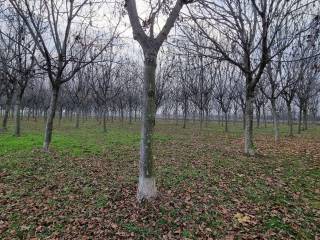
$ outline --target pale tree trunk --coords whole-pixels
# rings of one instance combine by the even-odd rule
[[[274,135],[275,142],[279,142],[279,119],[276,107],[276,104],[275,99],[271,99],[272,114],[273,118]]]
[[[51,142],[52,136],[53,127],[53,123],[57,106],[59,91],[59,86],[56,86],[52,88],[52,95],[51,97],[49,110],[46,122],[45,134],[43,147],[44,151],[48,151],[49,150],[49,146]]]
[[[142,137],[140,149],[139,179],[139,183],[138,187],[137,196],[138,201],[149,200],[157,196],[157,192],[154,169],[153,166],[153,160],[152,147],[154,126],[155,116],[155,81],[156,59],[156,54],[145,55],[144,70],[143,102],[142,123]]]
[[[254,94],[254,90],[247,87],[246,94],[246,99],[245,118],[245,147],[244,152],[249,155],[251,156],[255,154],[254,146],[253,141],[253,114]]]

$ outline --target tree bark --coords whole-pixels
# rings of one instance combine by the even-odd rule
[[[20,118],[21,109],[22,95],[20,92],[17,96],[17,97],[15,105],[15,125],[14,136],[19,137],[20,137],[21,133],[21,116]]]
[[[293,136],[293,126],[292,113],[291,104],[289,103],[287,103],[288,117],[289,132],[289,136]]]
[[[184,113],[183,126],[184,130],[186,127],[187,117],[188,107],[188,103],[186,99],[184,101]]]
[[[275,99],[271,99],[271,103],[273,119],[274,134],[274,138],[276,143],[279,142],[279,119],[276,107],[276,104]]]
[[[53,123],[57,106],[59,91],[59,86],[54,86],[52,89],[52,95],[51,97],[49,110],[46,122],[45,134],[43,147],[44,151],[48,151],[49,150],[49,146],[51,142],[52,136],[53,127]]]
[[[245,145],[244,152],[249,155],[251,156],[255,154],[254,146],[253,141],[253,114],[254,94],[254,89],[247,87],[246,92],[246,99],[245,118]]]
[[[140,149],[139,179],[139,183],[138,187],[137,196],[138,201],[149,200],[157,196],[157,191],[155,179],[155,175],[153,165],[153,160],[152,147],[154,126],[156,105],[155,102],[155,82],[156,60],[157,53],[145,55],[144,68],[144,75],[143,98],[142,127],[142,137]]]

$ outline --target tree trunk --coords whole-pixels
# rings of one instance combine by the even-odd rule
[[[58,122],[59,126],[60,128],[62,118],[63,110],[62,106],[60,106],[59,113],[59,124]]]
[[[246,108],[242,109],[242,116],[243,130],[245,130],[246,126],[246,109],[244,109]]]
[[[176,102],[175,105],[175,115],[176,125],[178,125],[178,102]]]
[[[307,104],[306,102],[303,106],[303,129],[304,131],[308,129],[308,113]]]
[[[293,126],[292,113],[291,104],[289,103],[287,103],[288,117],[289,132],[289,136],[293,136]]]
[[[300,105],[299,111],[299,115],[298,130],[298,134],[302,133],[301,132],[301,128],[302,116],[302,106]]]
[[[260,121],[261,111],[260,107],[256,107],[256,116],[257,124],[257,128],[260,128]]]
[[[103,112],[103,131],[104,133],[107,132],[106,121],[106,111],[108,111],[104,109]]]
[[[132,107],[130,104],[129,109],[129,124],[132,124]]]
[[[272,114],[273,118],[274,135],[274,138],[276,143],[279,142],[279,119],[276,107],[276,104],[275,99],[271,99]]]
[[[137,194],[137,198],[139,202],[145,200],[149,200],[157,196],[157,192],[154,169],[153,162],[152,146],[155,116],[155,82],[156,60],[156,54],[148,54],[150,55],[145,55],[144,70],[143,102],[142,123],[142,138],[141,143],[140,150],[139,177],[139,181]]]
[[[80,121],[80,114],[81,110],[80,112],[80,107],[77,107],[76,112],[76,121],[75,128],[79,129]]]
[[[4,117],[2,123],[2,128],[5,132],[7,129],[7,125],[10,111],[13,97],[13,94],[11,94],[7,96],[7,99],[5,105],[5,110]]]
[[[251,156],[255,154],[254,146],[253,141],[253,114],[254,94],[254,89],[251,88],[247,86],[246,93],[246,99],[245,118],[245,145],[244,152],[249,155]]]
[[[183,122],[183,127],[185,130],[186,126],[187,117],[188,107],[188,103],[186,99],[184,101],[184,114],[183,119],[184,117]]]
[[[21,114],[20,108],[21,110],[22,95],[20,92],[17,96],[15,107],[15,125],[14,136],[19,137],[20,137],[21,133],[21,123],[20,112]]]
[[[265,105],[263,105],[263,115],[264,123],[264,127],[267,128],[267,121],[266,116]]]
[[[49,146],[51,142],[52,136],[53,127],[53,123],[57,106],[59,91],[60,86],[56,86],[52,88],[52,95],[51,97],[49,111],[46,122],[45,134],[43,147],[44,151],[48,151],[49,150]]]
[[[228,132],[228,113],[226,112],[224,112],[225,118],[225,132]]]

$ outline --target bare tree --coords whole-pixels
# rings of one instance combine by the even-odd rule
[[[260,80],[268,63],[276,56],[288,47],[296,37],[298,35],[306,29],[297,23],[298,19],[315,1],[309,1],[295,0],[291,1],[283,0],[225,0],[217,2],[213,1],[202,0],[189,9],[190,16],[194,24],[189,24],[189,31],[184,31],[189,40],[195,44],[199,44],[191,36],[198,30],[204,38],[210,41],[212,46],[205,45],[204,48],[212,50],[212,54],[207,55],[210,57],[227,61],[236,66],[242,71],[245,78],[245,97],[246,102],[245,117],[245,143],[244,152],[250,155],[254,155],[253,132],[253,105],[256,85]],[[285,29],[291,31],[290,37],[275,37]],[[270,49],[275,46],[279,46],[271,54]]]
[[[133,32],[134,39],[138,41],[143,50],[144,56],[144,76],[143,99],[143,109],[142,118],[143,124],[142,131],[141,152],[140,165],[139,182],[137,196],[138,201],[153,199],[157,194],[153,162],[152,147],[153,132],[155,119],[155,112],[156,108],[155,103],[155,76],[157,60],[157,56],[160,48],[167,37],[176,20],[183,5],[190,2],[187,0],[177,0],[175,4],[172,8],[164,25],[156,37],[154,33],[154,28],[157,16],[165,4],[162,2],[156,2],[155,6],[151,6],[151,13],[147,19],[141,24],[138,14],[135,0],[126,0],[125,4],[129,17]],[[144,29],[144,28],[149,29],[149,36]]]
[[[87,8],[90,4],[89,0],[71,0],[66,2],[50,0],[51,1],[37,1],[31,2],[27,0],[9,0],[11,5],[23,20],[25,25],[28,29],[44,62],[37,61],[38,65],[47,72],[48,78],[51,84],[52,91],[49,112],[47,117],[43,150],[48,151],[52,136],[53,124],[58,101],[59,91],[62,84],[72,79],[78,71],[91,63],[104,51],[115,36],[115,32],[111,33],[108,40],[104,34],[96,32],[91,29],[90,18],[90,12]],[[51,41],[46,41],[49,35]],[[44,27],[48,31],[42,31]],[[103,44],[102,41],[108,41]]]

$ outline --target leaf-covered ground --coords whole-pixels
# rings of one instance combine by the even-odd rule
[[[156,201],[139,205],[135,199],[138,170],[139,148],[139,124],[109,123],[108,132],[104,134],[95,120],[81,124],[81,129],[75,129],[72,122],[66,121],[55,131],[50,154],[41,151],[43,122],[23,122],[23,136],[17,139],[9,133],[0,135],[0,239],[229,239],[319,239],[320,232],[320,126],[313,126],[301,135],[290,138],[285,136],[286,126],[282,128],[282,138],[279,144],[273,144],[272,127],[256,129],[256,147],[259,154],[255,157],[247,157],[242,154],[242,133],[241,124],[230,126],[230,133],[225,134],[222,127],[215,123],[210,123],[208,127],[200,131],[198,125],[190,123],[186,130],[169,122],[157,122],[155,138],[155,159],[157,170],[157,183],[160,195]]]

